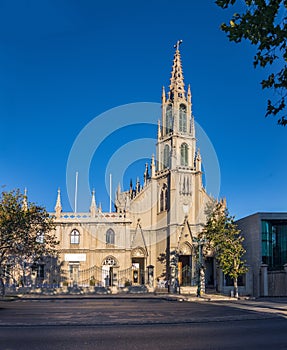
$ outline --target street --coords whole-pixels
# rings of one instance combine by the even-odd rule
[[[287,307],[286,300],[274,301],[196,302],[184,302],[165,300],[161,298],[119,298],[106,297],[102,298],[61,299],[57,298],[39,299],[31,300],[27,299],[9,302],[0,302],[0,350],[37,349],[172,349],[178,348],[183,349],[287,349]]]

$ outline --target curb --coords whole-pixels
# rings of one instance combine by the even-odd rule
[[[199,297],[194,295],[176,294],[165,294],[143,293],[131,293],[129,294],[55,294],[40,294],[22,294],[16,295],[6,296],[0,299],[0,301],[7,302],[17,301],[22,300],[73,300],[78,299],[82,300],[111,299],[159,299],[168,301],[189,302],[218,302],[222,301],[235,302],[239,300],[250,300],[251,298],[244,297],[240,298],[233,298],[228,296],[222,295],[203,295]]]

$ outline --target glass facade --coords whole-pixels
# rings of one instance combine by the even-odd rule
[[[284,266],[287,262],[287,220],[262,220],[262,262],[268,265],[268,270],[282,270]]]

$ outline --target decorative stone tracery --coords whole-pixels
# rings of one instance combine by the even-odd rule
[[[103,260],[102,265],[109,266],[118,266],[118,262],[117,259],[112,256],[109,256],[107,257]]]
[[[140,257],[144,258],[146,255],[145,249],[140,247],[136,247],[138,248],[133,249],[131,253],[131,255],[133,258],[137,258]]]

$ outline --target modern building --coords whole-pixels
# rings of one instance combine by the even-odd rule
[[[260,212],[241,219],[236,222],[245,239],[244,243],[246,250],[246,260],[250,270],[249,276],[251,277],[250,283],[253,296],[287,296],[287,213],[272,213]]]

